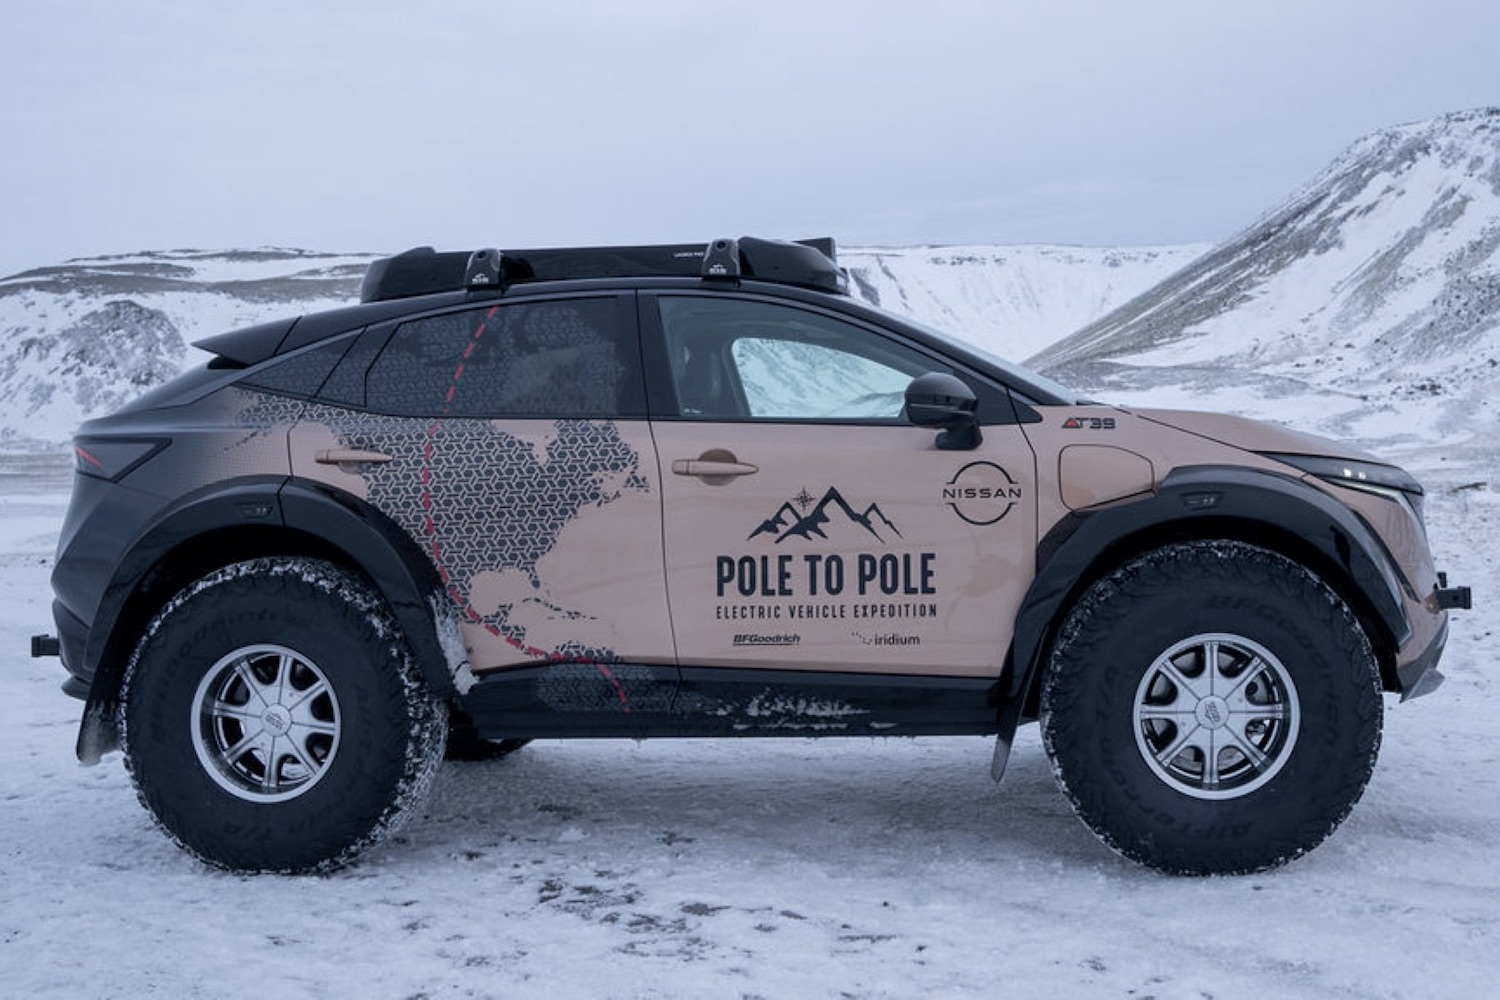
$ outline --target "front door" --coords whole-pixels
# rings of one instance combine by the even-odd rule
[[[661,335],[677,401],[677,417],[652,422],[662,473],[668,594],[680,663],[685,667],[717,667],[995,678],[1000,672],[1014,615],[1032,573],[1036,532],[1033,455],[1015,424],[986,425],[977,450],[941,451],[932,430],[911,426],[902,415],[905,387],[915,375],[952,366],[918,347],[830,313],[737,295],[658,296]],[[981,396],[981,419],[1005,418],[1010,404],[1003,391],[989,385]]]

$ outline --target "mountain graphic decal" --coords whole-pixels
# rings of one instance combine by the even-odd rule
[[[764,521],[748,536],[748,540],[764,534],[774,535],[778,545],[793,535],[810,541],[813,536],[826,539],[824,528],[832,523],[836,514],[861,527],[883,543],[887,541],[887,533],[902,537],[900,532],[875,503],[871,503],[862,513],[857,511],[846,501],[835,487],[830,487],[814,507],[805,514],[800,514],[791,501],[784,502],[772,517]]]

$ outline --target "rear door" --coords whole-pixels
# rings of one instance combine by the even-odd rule
[[[400,526],[432,562],[461,621],[470,665],[477,674],[548,662],[673,664],[673,653],[663,580],[659,480],[648,426],[633,293],[512,300],[422,317],[366,333],[349,351],[291,435],[294,475],[326,482],[363,499]]]
[[[725,291],[642,296],[648,349],[661,355],[649,368],[669,374],[652,426],[661,463],[668,594],[680,663],[688,666],[988,677],[998,676],[1016,608],[1030,580],[1036,540],[1034,462],[1005,393],[913,343],[828,310]],[[903,417],[904,390],[914,375],[949,370],[973,384],[981,399],[983,442],[973,451],[939,451],[934,431],[910,425]]]

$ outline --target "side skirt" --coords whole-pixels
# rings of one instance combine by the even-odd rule
[[[483,677],[463,698],[460,706],[471,716],[480,735],[488,739],[596,737],[847,736],[984,735],[999,729],[998,684],[989,679],[825,672],[662,667],[630,664],[563,663],[513,669]]]

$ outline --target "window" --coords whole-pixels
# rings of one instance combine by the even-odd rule
[[[663,296],[658,300],[681,416],[702,419],[780,419],[858,422],[903,420],[904,390],[916,375],[946,368],[936,360],[867,329],[817,312],[747,299]]]
[[[399,326],[367,375],[370,407],[396,415],[546,418],[603,418],[644,415],[644,392],[633,327],[621,328],[619,300],[609,297],[501,304],[415,320]]]
[[[353,337],[341,337],[289,355],[242,379],[240,384],[274,393],[304,398],[317,393],[353,341]]]

